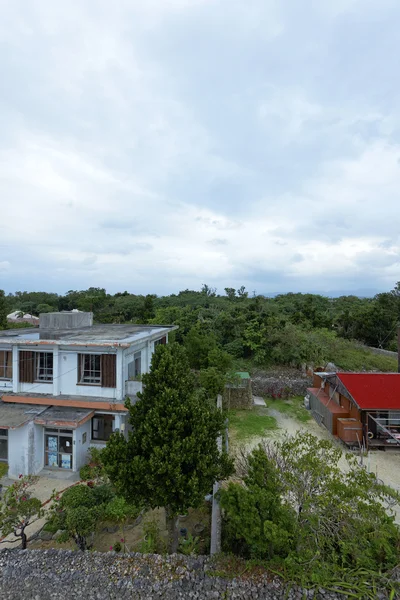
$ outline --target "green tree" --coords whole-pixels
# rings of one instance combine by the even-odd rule
[[[36,306],[36,311],[38,314],[45,313],[53,312],[54,311],[54,307],[48,304],[40,304]]]
[[[148,323],[155,315],[154,302],[155,296],[150,294],[149,294],[143,299],[143,303],[139,310],[138,315],[139,321],[144,324]]]
[[[3,537],[13,533],[17,541],[21,541],[22,549],[27,549],[27,541],[26,528],[37,520],[42,516],[42,510],[41,501],[32,495],[32,486],[37,483],[38,477],[28,476],[20,477],[17,481],[7,488],[4,493],[0,507],[0,529]]]
[[[283,498],[284,486],[280,480],[277,466],[268,458],[261,448],[254,450],[248,459],[248,470],[242,485],[231,483],[220,492],[220,502],[225,514],[225,522],[224,535],[227,545],[227,551],[233,551],[247,557],[266,558],[270,559],[278,555],[286,557],[292,548],[296,529],[296,516],[294,510]]]
[[[7,311],[4,290],[0,290],[0,330],[5,330],[7,327]]]
[[[144,389],[135,405],[127,402],[132,430],[127,441],[121,433],[113,434],[107,444],[102,457],[107,472],[118,493],[131,502],[153,508],[165,506],[172,551],[176,551],[178,541],[176,523],[176,516],[191,507],[199,506],[210,491],[214,482],[225,477],[231,472],[232,464],[226,455],[219,452],[217,440],[224,426],[224,415],[200,395],[195,393],[195,382],[189,367],[186,351],[177,344],[158,346],[153,356],[150,373],[143,376]]]
[[[375,476],[359,466],[354,455],[346,454],[347,468],[343,471],[338,462],[342,460],[342,450],[326,440],[319,440],[309,433],[298,433],[279,442],[265,442],[249,455],[243,454],[237,465],[251,494],[245,494],[240,490],[231,487],[231,495],[222,494],[222,503],[228,507],[228,531],[232,540],[238,539],[242,541],[241,547],[233,546],[239,553],[244,551],[252,557],[267,556],[264,545],[271,530],[264,531],[264,537],[256,537],[265,518],[263,511],[268,504],[260,503],[264,493],[272,493],[271,485],[279,490],[279,499],[274,500],[275,507],[283,506],[292,512],[285,512],[285,531],[291,532],[289,537],[278,536],[277,540],[285,539],[289,545],[284,547],[285,563],[297,575],[308,572],[308,577],[323,577],[339,575],[343,569],[369,569],[374,572],[388,570],[398,564],[399,554],[400,532],[394,521],[393,508],[400,502],[400,494],[379,482]],[[249,507],[247,525],[241,524],[244,519],[245,506]],[[242,520],[237,517],[237,509],[244,515]],[[275,525],[280,523],[280,516],[274,518]]]
[[[109,486],[99,486],[93,488],[83,484],[67,489],[61,497],[54,493],[53,512],[52,521],[61,529],[65,529],[67,538],[69,537],[74,540],[79,550],[86,551],[89,546],[88,537],[93,533],[104,514],[105,506],[111,499],[112,495]]]
[[[225,292],[227,297],[232,301],[233,300],[236,298],[236,291],[234,288],[230,288],[228,287],[224,289]]]
[[[209,363],[209,353],[216,348],[216,341],[214,335],[207,333],[199,323],[191,329],[186,337],[184,342],[189,362],[190,368],[197,369],[206,368]]]
[[[201,369],[199,376],[199,381],[201,388],[203,388],[206,394],[207,398],[215,400],[218,394],[222,394],[223,392],[226,381],[226,376],[222,373],[215,367],[209,367],[206,369]]]

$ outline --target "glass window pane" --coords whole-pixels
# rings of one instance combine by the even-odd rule
[[[8,456],[8,440],[6,439],[0,439],[0,460],[7,460]]]

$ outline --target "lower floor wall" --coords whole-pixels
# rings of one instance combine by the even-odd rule
[[[36,475],[49,467],[45,460],[46,450],[48,456],[48,446],[52,428],[36,424],[32,421],[18,428],[8,430],[8,476],[15,479],[22,475]],[[99,440],[92,441],[92,419],[90,419],[75,429],[68,428],[72,435],[72,472],[79,471],[81,467],[88,463],[90,446],[105,447],[106,441]],[[116,415],[114,417],[114,431],[119,430],[127,433],[127,415]]]

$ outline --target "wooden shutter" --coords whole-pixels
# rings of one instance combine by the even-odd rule
[[[34,363],[34,352],[30,351],[19,351],[19,379],[21,383],[32,383],[34,380],[34,372],[35,368]]]
[[[102,354],[101,357],[101,387],[116,388],[116,355],[112,354]]]

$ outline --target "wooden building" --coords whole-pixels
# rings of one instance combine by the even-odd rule
[[[389,448],[400,449],[400,374],[358,373],[319,373],[314,373],[313,387],[307,389],[310,408],[316,421],[327,428],[332,434],[340,439],[349,446],[359,446],[363,445],[367,448]]]

